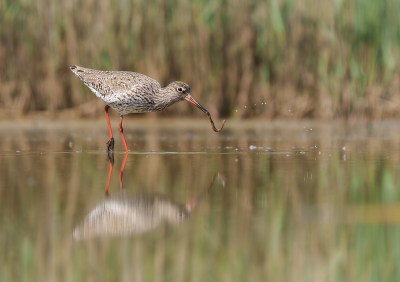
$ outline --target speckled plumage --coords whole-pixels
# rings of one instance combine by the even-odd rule
[[[177,81],[170,84],[164,88],[155,80],[145,75],[139,73],[124,71],[103,71],[90,69],[78,66],[70,66],[71,71],[89,87],[93,93],[121,115],[125,115],[131,113],[140,113],[160,111],[180,101],[184,100],[187,95],[191,93],[188,85],[182,82]],[[184,90],[181,92],[176,91],[180,86]]]

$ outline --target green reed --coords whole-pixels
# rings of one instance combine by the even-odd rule
[[[69,70],[67,65],[74,64],[105,70],[128,70],[147,74],[165,85],[174,80],[181,80],[190,84],[194,95],[214,115],[248,117],[287,118],[301,118],[364,117],[377,118],[399,116],[400,101],[397,97],[398,88],[400,32],[400,0],[366,2],[361,0],[339,1],[246,0],[146,1],[50,1],[8,0],[0,2],[0,86],[0,101],[5,114],[18,116],[34,111],[45,111],[54,114],[61,110],[71,109],[83,116],[101,115],[101,102],[92,103],[95,98]],[[158,115],[201,115],[191,106],[182,104]]]

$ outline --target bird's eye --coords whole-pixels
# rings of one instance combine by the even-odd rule
[[[183,88],[182,87],[178,87],[177,90],[178,92],[182,92],[183,90]]]

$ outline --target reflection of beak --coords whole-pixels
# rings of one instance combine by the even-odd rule
[[[192,96],[188,95],[189,96],[186,96],[185,100],[186,100],[191,103],[197,107],[201,110],[208,115],[210,115],[208,111],[197,102]]]

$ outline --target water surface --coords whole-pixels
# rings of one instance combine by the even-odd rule
[[[130,152],[125,156],[118,132],[115,127],[116,152],[110,155],[104,152],[108,131],[104,122],[0,124],[3,134],[0,155],[0,281],[400,281],[400,176],[400,122],[314,123],[309,122],[283,123],[229,121],[221,133],[214,133],[206,120],[183,123],[174,121],[149,121],[142,123],[126,119],[125,134]]]

